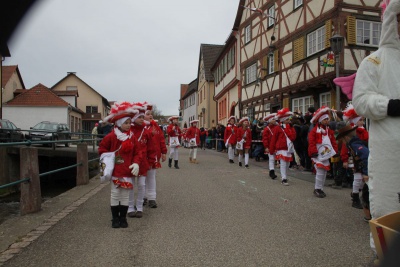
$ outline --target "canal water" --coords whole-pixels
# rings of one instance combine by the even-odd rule
[[[53,177],[41,177],[41,184],[42,202],[57,196],[71,189],[76,186],[76,180],[69,178],[62,178],[65,177],[73,177],[76,175],[76,171],[64,171],[62,173],[62,177],[58,177],[57,179],[50,179]],[[6,220],[13,217],[20,216],[20,192],[0,196],[0,225]],[[93,177],[97,175],[98,170],[93,170],[89,172],[89,177]]]

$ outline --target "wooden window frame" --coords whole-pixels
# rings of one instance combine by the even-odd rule
[[[382,24],[381,22],[365,20],[360,19],[356,19],[356,44],[362,46],[377,47],[379,46],[381,30],[382,30]],[[369,32],[369,43],[359,42],[359,31],[362,31],[364,35],[364,28],[361,28],[360,30],[359,23],[363,23],[363,25],[368,24],[369,24],[370,27]],[[375,44],[372,43],[374,39],[374,29],[373,30],[374,25],[377,25],[378,27],[377,37],[375,37],[377,39],[377,43]],[[364,36],[360,36],[363,37],[365,37]]]
[[[275,7],[273,4],[268,10],[268,16],[269,14],[268,21],[268,28],[274,26],[275,24]]]
[[[257,79],[257,63],[254,63],[245,69],[245,84],[247,85],[252,83],[256,81]],[[249,79],[252,78],[253,78],[254,75],[254,79]]]
[[[332,96],[331,92],[327,92],[325,93],[321,93],[319,96],[319,100],[320,106],[325,106],[330,107],[332,104]],[[323,101],[323,97],[328,97],[329,95],[329,105],[327,100]]]
[[[252,29],[251,28],[251,24],[250,24],[246,26],[244,30],[244,43],[247,44],[251,42],[252,36],[252,32],[251,34]]]
[[[317,53],[325,49],[325,42],[326,28],[325,24],[317,29],[307,34],[307,40],[306,45],[307,57],[308,57]],[[314,35],[315,35],[315,39],[314,41],[314,37],[311,41],[315,42],[315,47],[313,44],[312,46],[316,49],[310,52],[310,37]]]
[[[299,109],[302,114],[305,114],[308,110],[309,107],[314,106],[314,101],[313,96],[309,95],[311,96],[306,96],[302,97],[294,98],[291,100],[292,104],[292,109],[293,111],[297,111]],[[306,99],[310,100],[309,101],[308,104],[306,104]],[[302,105],[300,105],[300,100],[302,101]],[[296,106],[295,102],[298,101],[298,103]]]
[[[294,10],[302,6],[303,4],[303,0],[294,0],[293,5],[294,3]]]

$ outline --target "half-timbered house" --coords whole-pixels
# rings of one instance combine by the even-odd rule
[[[239,34],[239,47],[242,89],[240,95],[242,115],[246,115],[254,119],[275,111],[283,107],[288,107],[293,111],[299,111],[304,114],[310,106],[320,107],[324,105],[338,109],[335,105],[336,101],[336,88],[332,81],[336,76],[336,63],[339,67],[339,76],[346,76],[355,72],[363,58],[377,49],[379,42],[381,25],[380,16],[380,0],[246,0],[243,6],[239,7],[238,15],[240,19]],[[330,38],[335,35],[342,35],[345,39],[343,51],[339,55],[339,61],[335,63],[331,50]],[[348,100],[345,95],[341,94],[339,109],[344,107]]]

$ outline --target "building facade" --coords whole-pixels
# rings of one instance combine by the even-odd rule
[[[240,23],[238,32],[241,81],[242,87],[240,95],[241,107],[241,113],[252,118],[261,118],[271,112],[276,112],[279,108],[287,107],[294,111],[298,111],[304,114],[310,106],[319,107],[323,105],[338,109],[343,108],[348,100],[345,95],[340,94],[341,107],[336,107],[336,88],[332,80],[336,77],[336,63],[339,67],[339,76],[346,76],[355,72],[363,59],[378,47],[381,27],[380,16],[379,0],[294,0],[282,1],[260,0],[245,0],[239,8],[237,19]],[[339,55],[339,61],[335,63],[331,48],[330,38],[335,35],[342,35],[345,41],[343,50]]]
[[[197,79],[195,79],[188,85],[188,89],[186,93],[182,98],[183,102],[183,108],[181,126],[182,128],[186,128],[190,127],[190,121],[194,120],[198,118],[197,111],[197,103],[198,105],[197,96],[197,85],[198,87]]]

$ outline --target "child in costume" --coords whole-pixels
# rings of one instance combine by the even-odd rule
[[[262,134],[262,138],[263,144],[265,150],[264,153],[268,154],[269,162],[269,175],[271,179],[276,179],[277,177],[274,170],[275,166],[275,154],[270,154],[270,149],[271,141],[273,133],[273,129],[277,126],[276,117],[277,113],[271,113],[263,118],[264,121],[268,123],[268,124],[264,129]]]
[[[233,158],[234,160],[234,151],[236,143],[236,130],[237,128],[235,124],[236,120],[237,119],[233,116],[232,116],[228,119],[228,123],[224,133],[224,140],[225,146],[228,150],[228,153],[229,163],[234,163]]]
[[[242,159],[244,153],[245,164],[245,168],[249,168],[248,164],[249,158],[249,150],[251,147],[252,141],[252,137],[251,130],[249,127],[250,122],[248,117],[243,117],[239,122],[239,126],[241,127],[237,127],[236,134],[236,147],[238,151],[239,155],[238,156],[239,166],[242,167]]]
[[[156,152],[156,159],[154,163],[150,168],[147,173],[146,180],[146,189],[144,205],[147,199],[149,208],[157,208],[156,195],[156,169],[161,168],[160,161],[164,162],[166,159],[167,148],[165,142],[164,133],[155,120],[153,120],[152,111],[152,105],[146,103],[146,110],[144,118],[146,124],[146,128],[152,135],[152,143]]]
[[[138,142],[136,141],[130,128],[131,126],[131,119],[137,112],[130,103],[126,102],[121,103],[115,103],[112,107],[109,115],[104,120],[114,123],[115,126],[112,132],[103,138],[99,145],[98,151],[100,155],[106,152],[115,152],[115,164],[112,176],[111,193],[111,198],[112,228],[124,228],[129,227],[126,218],[128,208],[129,194],[133,189],[133,178],[139,174],[139,164],[141,161],[141,153]]]
[[[312,160],[316,171],[315,184],[314,195],[319,198],[323,198],[327,196],[324,191],[323,191],[327,173],[330,169],[330,163],[329,159],[337,153],[338,149],[336,141],[333,130],[329,128],[330,115],[329,117],[330,108],[323,106],[316,111],[315,111],[311,120],[311,123],[314,123],[314,127],[310,132],[308,136],[309,142],[308,153]]]
[[[186,134],[186,138],[188,142],[190,150],[189,155],[189,162],[197,164],[197,147],[199,146],[200,142],[200,131],[197,127],[197,122],[198,124],[199,120],[192,120],[190,123],[191,126],[188,128]]]
[[[169,137],[170,154],[169,157],[168,165],[171,169],[172,161],[174,158],[174,165],[175,169],[179,169],[178,162],[179,156],[178,151],[179,145],[180,147],[179,138],[180,138],[182,133],[180,127],[179,129],[178,120],[178,116],[173,116],[167,119],[170,123],[167,128],[167,133]]]
[[[343,112],[343,120],[355,129],[357,136],[360,140],[365,142],[365,145],[367,145],[368,139],[368,133],[363,126],[363,118],[356,113],[352,104],[350,103]],[[362,189],[364,185],[362,175],[359,168],[354,168],[354,177],[352,191],[351,195],[352,199],[352,207],[359,209],[363,209],[363,206],[360,201],[359,194]],[[354,165],[354,158],[351,152],[348,148],[348,146],[342,146],[340,153],[341,159],[343,163],[343,167],[347,169],[349,167],[353,168],[353,166],[349,166],[349,157],[351,160],[351,165]]]
[[[369,208],[369,192],[367,184],[363,182],[368,180],[368,164],[369,150],[365,142],[361,140],[356,132],[357,126],[353,126],[350,124],[346,124],[346,122],[339,122],[337,125],[337,129],[338,133],[337,140],[342,140],[346,145],[350,153],[353,158],[354,166],[354,178],[356,181],[356,176],[361,176],[361,181],[357,183],[357,192],[353,192],[351,193],[353,200],[353,208],[356,205],[354,204],[361,205],[359,197],[359,193],[362,189],[363,193],[362,197],[363,199],[363,204],[361,208],[364,209],[365,217],[363,219],[367,221],[371,219]],[[353,188],[355,187],[353,183]]]
[[[293,142],[296,138],[296,133],[294,128],[290,124],[290,117],[294,114],[287,108],[283,108],[277,112],[277,117],[280,123],[280,125],[274,128],[272,132],[272,137],[269,149],[269,153],[272,154],[276,153],[276,160],[280,160],[281,181],[282,185],[288,186],[287,172],[291,161],[293,156],[294,150]]]
[[[142,159],[139,165],[140,169],[137,179],[133,179],[134,185],[136,184],[137,191],[137,195],[135,200],[135,194],[134,190],[130,191],[129,198],[129,203],[128,216],[131,217],[141,218],[143,215],[143,204],[145,195],[146,185],[146,179],[148,170],[153,166],[156,160],[156,151],[154,148],[152,141],[152,135],[150,131],[145,127],[146,125],[144,122],[144,115],[146,110],[146,106],[142,103],[138,102],[139,103],[133,103],[134,108],[138,109],[138,112],[132,119],[131,131],[133,132],[134,136],[138,142],[142,155]]]

